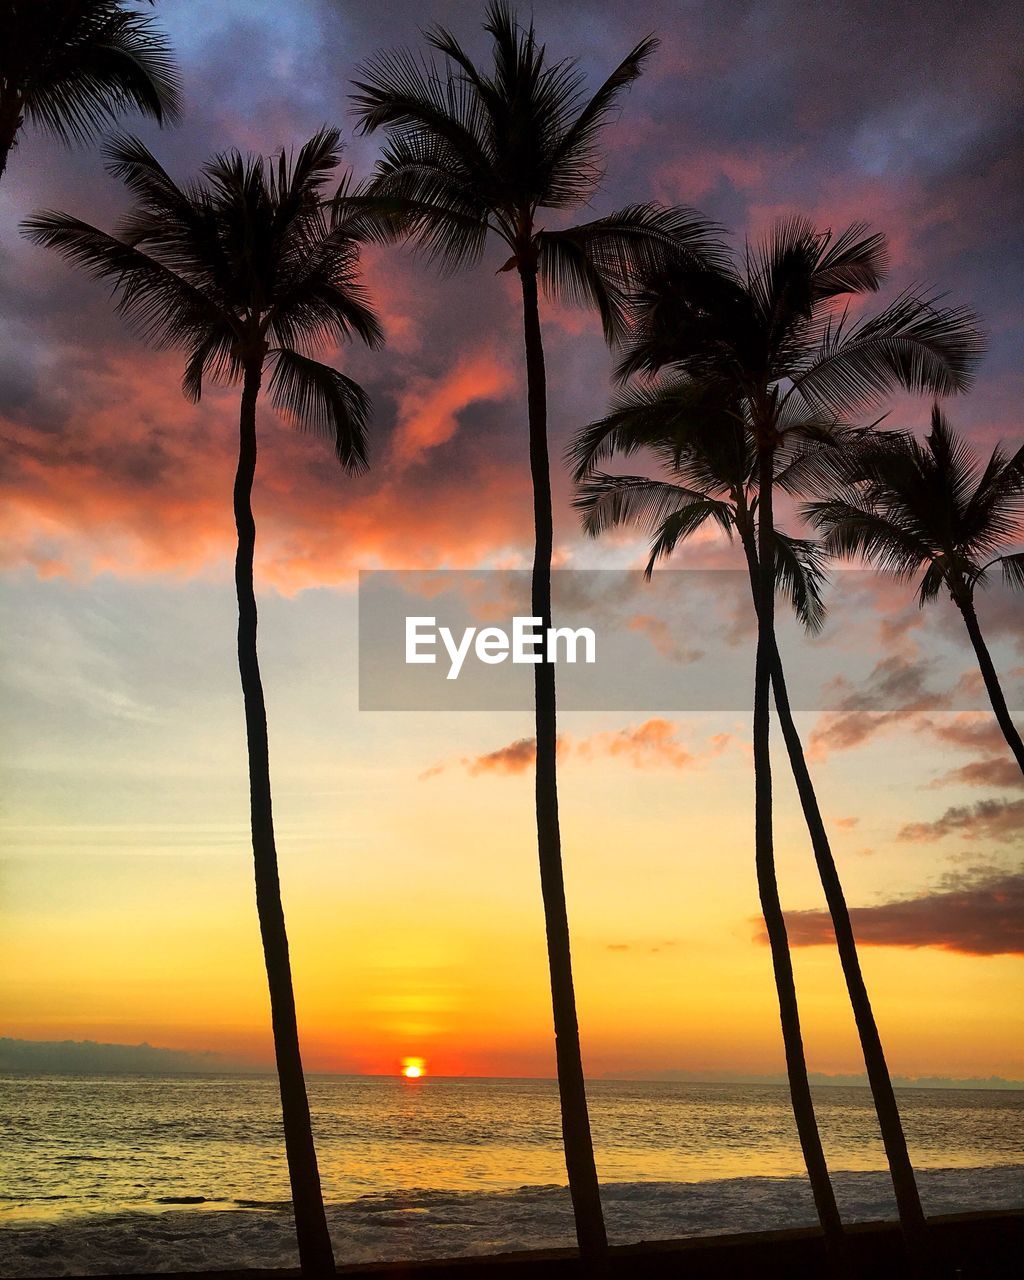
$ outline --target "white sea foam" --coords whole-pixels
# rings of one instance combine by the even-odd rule
[[[0,1227],[0,1273],[5,1277],[33,1277],[243,1267],[284,1267],[297,1265],[289,1205],[248,1201],[165,1207],[158,1211],[72,1216],[58,1221],[23,1220]],[[373,1194],[329,1206],[330,1225],[339,1261],[351,1262],[467,1255],[571,1245],[571,1213],[566,1188],[550,1186],[491,1193],[422,1191],[399,1194]],[[611,1239],[618,1243],[813,1224],[815,1214],[805,1179],[794,1177],[755,1177],[688,1183],[615,1183],[602,1188]],[[1024,1208],[1024,1164],[995,1167],[924,1170],[918,1175],[927,1212],[935,1214],[969,1209]],[[839,1172],[833,1177],[846,1221],[892,1218],[892,1190],[885,1175],[877,1172]]]

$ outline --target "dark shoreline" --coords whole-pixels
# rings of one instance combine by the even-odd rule
[[[825,1280],[823,1240],[818,1229],[800,1228],[773,1231],[612,1246],[609,1275],[624,1280],[662,1280],[683,1276],[688,1280]],[[943,1264],[943,1275],[961,1280],[1001,1280],[1018,1275],[1024,1251],[1024,1211],[1010,1210],[937,1216],[929,1219],[931,1237]],[[382,1262],[338,1267],[337,1274],[345,1280],[493,1280],[584,1280],[585,1272],[574,1250],[564,1249],[418,1262]],[[897,1224],[890,1222],[855,1223],[848,1228],[851,1256],[856,1272],[866,1280],[904,1280],[906,1271]],[[248,1269],[223,1271],[136,1273],[133,1280],[298,1280],[298,1269]],[[116,1277],[93,1277],[89,1280],[112,1280]]]

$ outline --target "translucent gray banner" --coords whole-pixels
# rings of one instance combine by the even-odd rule
[[[745,572],[728,570],[660,570],[648,584],[636,569],[624,570],[558,570],[552,574],[554,649],[559,706],[564,710],[693,711],[747,710],[751,704],[756,632],[749,580]],[[359,581],[359,705],[362,710],[521,711],[533,705],[533,663],[542,646],[532,635],[529,571],[363,571]],[[946,598],[920,611],[909,589],[866,571],[838,571],[828,589],[828,618],[820,634],[808,635],[796,620],[788,600],[778,602],[778,638],[794,709],[890,713],[959,712],[990,709],[975,657],[957,609]],[[1024,705],[1022,600],[996,587],[979,600],[979,611],[1011,705]]]

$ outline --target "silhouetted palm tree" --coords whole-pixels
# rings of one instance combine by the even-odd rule
[[[271,369],[268,387],[272,402],[308,430],[332,440],[341,467],[354,473],[366,467],[367,396],[357,384],[311,355],[325,344],[357,337],[374,347],[382,334],[358,277],[358,249],[344,218],[330,226],[324,212],[323,189],[340,158],[339,132],[328,128],[306,143],[292,161],[282,154],[276,163],[230,151],[205,165],[202,180],[179,187],[144,146],[132,139],[119,139],[109,147],[110,171],[124,181],[136,201],[115,237],[61,213],[38,213],[24,223],[28,236],[98,277],[114,281],[120,313],[154,345],[184,347],[188,353],[182,385],[186,398],[198,402],[205,377],[241,387],[239,457],[233,498],[238,540],[235,575],[238,604],[238,657],[245,709],[257,906],[270,992],[271,1013],[300,1259],[304,1275],[334,1274],[300,1053],[272,815],[266,712],[257,654],[257,612],[253,581],[255,533],[251,496],[257,458],[256,407],[265,371]]]
[[[868,562],[906,581],[922,573],[917,595],[921,606],[937,597],[944,586],[963,616],[997,721],[1014,756],[1024,773],[1024,742],[1010,715],[992,659],[981,631],[974,604],[975,589],[986,584],[990,569],[999,564],[1005,584],[1018,590],[1024,589],[1024,552],[995,554],[1011,540],[1019,540],[1024,509],[1024,446],[1008,457],[998,446],[986,462],[949,425],[937,405],[933,408],[930,434],[923,446],[910,434],[880,431],[849,452],[837,471],[838,491],[830,500],[808,504],[804,513],[825,532],[827,549],[842,556],[862,555]]]
[[[446,271],[478,262],[492,232],[510,254],[502,269],[518,273],[522,292],[528,396],[529,453],[534,495],[535,551],[532,581],[532,614],[551,626],[550,574],[553,528],[547,432],[546,376],[538,300],[539,285],[555,296],[598,308],[607,334],[617,333],[623,314],[622,281],[637,262],[651,265],[669,253],[701,257],[713,252],[709,224],[692,212],[638,204],[602,219],[559,231],[538,225],[539,212],[575,209],[588,198],[601,176],[600,135],[622,92],[637,78],[656,43],[651,37],[637,45],[590,98],[584,95],[584,79],[574,59],[550,61],[532,26],[521,26],[507,2],[490,3],[484,25],[493,42],[493,66],[479,69],[452,34],[438,27],[427,34],[428,43],[446,59],[441,68],[408,52],[381,54],[361,69],[353,95],[363,131],[386,130],[387,142],[370,191],[399,216],[412,240]],[[536,799],[539,857],[553,1003],[557,1066],[568,1177],[581,1253],[592,1259],[604,1254],[606,1240],[590,1131],[574,993],[557,808],[555,684],[553,666],[543,659],[535,668],[537,750]]]
[[[756,529],[758,458],[741,403],[717,396],[696,406],[689,386],[666,379],[622,396],[609,416],[581,432],[568,451],[579,487],[574,505],[582,512],[584,527],[593,537],[618,525],[635,525],[653,537],[646,576],[650,577],[657,562],[711,521],[731,537],[737,533],[745,557],[756,615],[759,599]],[[920,1269],[927,1264],[924,1215],[889,1070],[859,960],[850,914],[789,700],[781,657],[776,647],[771,667],[776,709],[834,930],[907,1245]],[[820,542],[786,536],[776,529],[775,588],[787,595],[806,630],[818,632],[824,620],[825,549]],[[863,436],[822,420],[820,439],[789,440],[776,455],[774,484],[790,496],[799,495],[843,442]],[[597,458],[649,450],[662,465],[662,476],[609,475],[595,468]]]
[[[781,1023],[796,1123],[818,1213],[835,1266],[846,1267],[842,1228],[816,1122],[808,1080],[791,959],[775,871],[769,733],[770,688],[777,657],[774,619],[777,548],[773,513],[776,454],[797,440],[828,438],[829,424],[872,406],[893,389],[946,394],[964,389],[980,344],[968,312],[938,307],[925,298],[905,293],[879,313],[850,324],[841,300],[878,289],[886,267],[885,239],[854,225],[838,236],[817,232],[804,218],[779,222],[759,248],[746,250],[738,266],[703,271],[672,264],[661,268],[634,293],[628,310],[633,329],[618,371],[621,378],[670,372],[691,420],[736,409],[755,449],[757,494],[758,632],[754,699],[755,839],[757,878],[779,998]]]
[[[126,112],[134,109],[162,123],[174,120],[179,114],[179,77],[169,42],[152,16],[141,12],[127,0],[0,0],[0,178],[26,119],[66,142],[85,142]]]

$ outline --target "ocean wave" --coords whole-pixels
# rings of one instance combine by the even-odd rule
[[[20,1220],[0,1227],[0,1253],[4,1278],[198,1270],[234,1267],[287,1267],[297,1265],[290,1208],[287,1202],[232,1201],[217,1207],[82,1216],[55,1222]],[[505,1192],[446,1192],[426,1190],[400,1194],[372,1194],[327,1207],[337,1259],[349,1263],[468,1255],[563,1246],[573,1243],[572,1216],[567,1190],[561,1186],[533,1186]],[[601,1188],[610,1237],[618,1243],[813,1224],[814,1208],[805,1178],[751,1177],[691,1183],[614,1183]],[[1015,1208],[1024,1205],[1024,1165],[961,1169],[931,1169],[918,1174],[926,1210],[933,1215],[971,1209]],[[894,1209],[888,1176],[877,1172],[839,1172],[834,1175],[837,1196],[846,1221],[893,1218]]]

